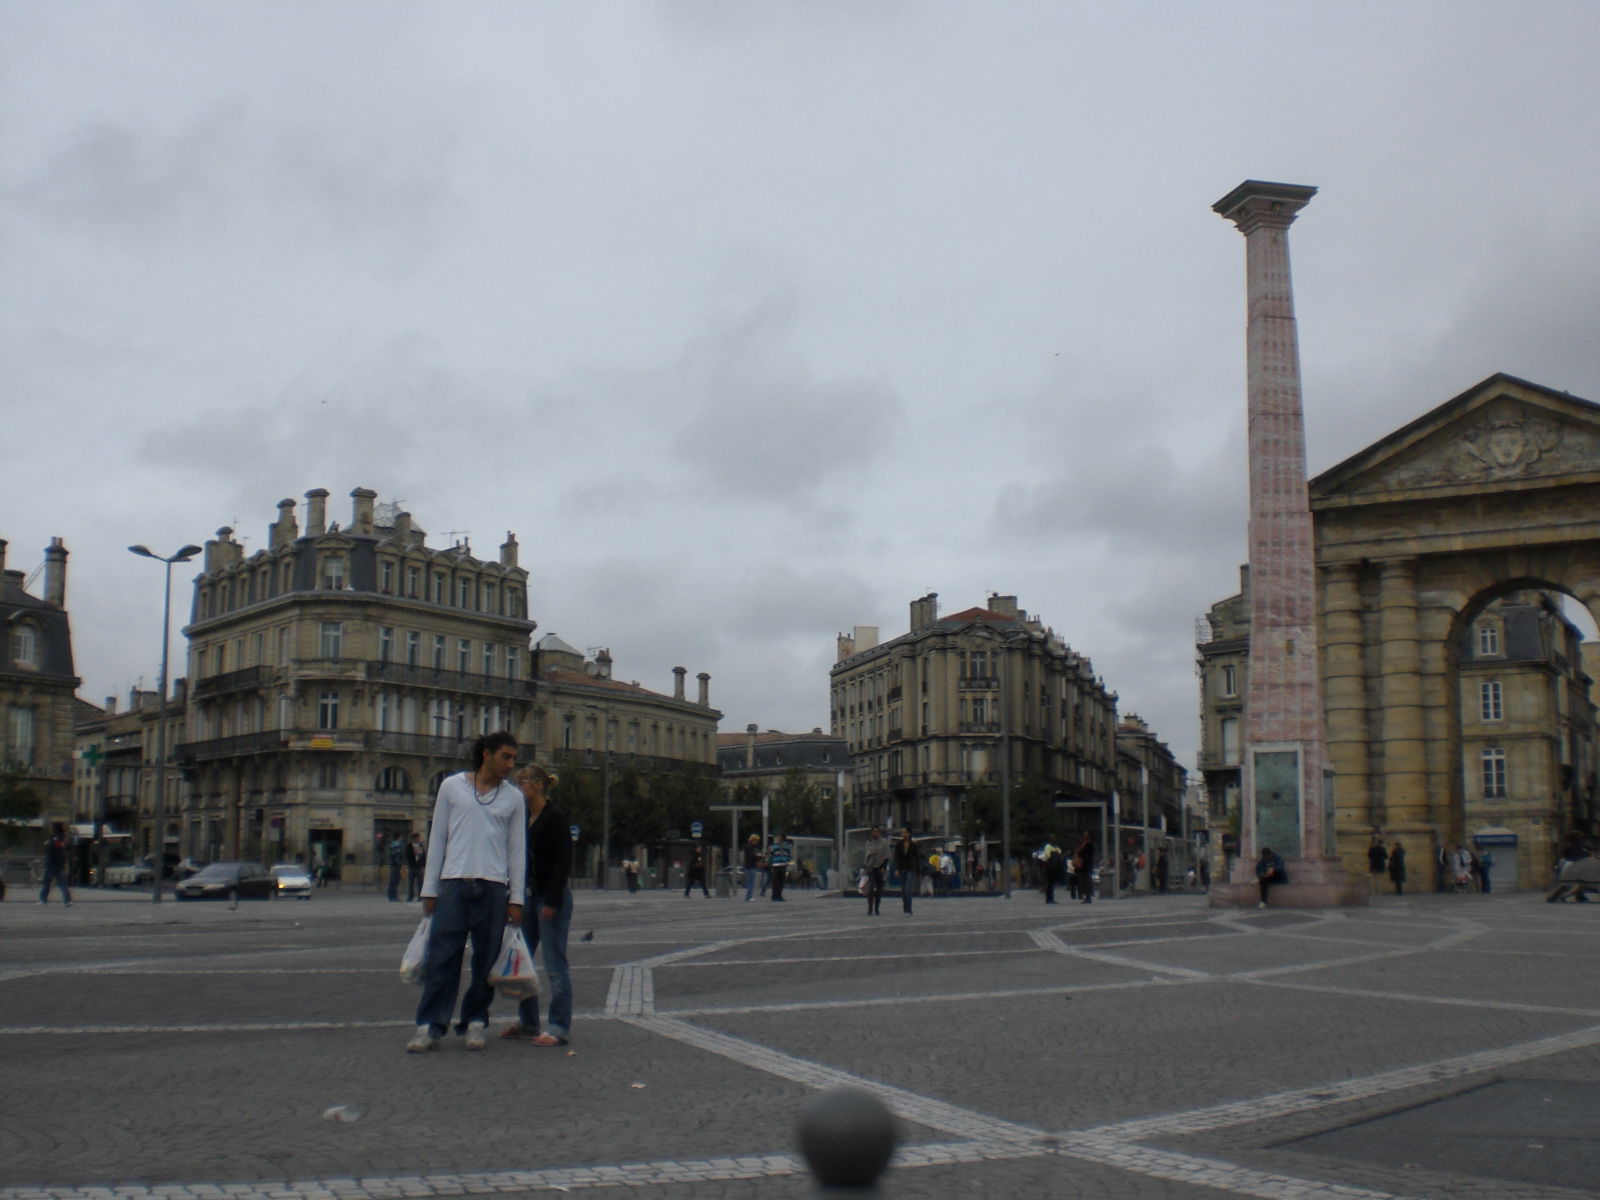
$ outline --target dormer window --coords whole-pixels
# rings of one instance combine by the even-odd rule
[[[346,587],[346,562],[342,556],[329,555],[322,558],[321,583],[321,588],[331,590],[340,590]]]
[[[14,625],[12,641],[12,657],[16,666],[29,669],[36,669],[39,665],[39,643],[37,630],[30,624],[25,622]]]
[[[1500,630],[1497,623],[1486,621],[1478,625],[1477,652],[1479,657],[1498,656],[1501,652]]]

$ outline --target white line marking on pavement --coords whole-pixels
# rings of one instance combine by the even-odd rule
[[[1293,1114],[1338,1103],[1364,1099],[1510,1066],[1535,1059],[1600,1044],[1600,1026],[1503,1047],[1461,1055],[1356,1079],[1304,1088],[1168,1115],[1137,1119],[1089,1129],[1087,1134],[1132,1141],[1141,1141],[1160,1136],[1194,1133]]]
[[[1031,936],[1040,948],[1071,957],[1076,957],[1130,969],[1145,970],[1189,980],[1215,979],[1216,975],[1194,969],[1164,965],[1112,954],[1075,947],[1062,941],[1053,931],[1032,931]]]
[[[755,1042],[697,1026],[676,1017],[659,1016],[628,1018],[630,1024],[790,1081],[818,1089],[846,1086],[862,1088],[878,1096],[899,1116],[911,1122],[967,1138],[1002,1142],[1032,1144],[1045,1136],[1044,1130],[981,1114],[888,1085],[869,1080],[849,1072],[786,1054]]]
[[[1523,1012],[1593,1018],[1600,1017],[1600,1007],[1558,1006],[1514,1001],[1432,996],[1379,989],[1294,982],[1288,980],[1251,978],[1238,981],[1260,986],[1307,992],[1376,999],[1396,1000],[1412,1003],[1512,1012]]]

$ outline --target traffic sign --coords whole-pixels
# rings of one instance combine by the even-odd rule
[[[691,837],[695,839],[701,839],[703,832],[703,824],[699,821],[691,822]]]
[[[580,828],[578,824],[575,823],[569,826],[570,835],[573,840],[578,840],[580,833]]]

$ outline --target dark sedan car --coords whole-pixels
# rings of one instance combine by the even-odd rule
[[[178,883],[173,890],[179,900],[202,899],[223,899],[234,901],[241,899],[272,899],[277,893],[277,880],[259,864],[239,862],[212,863],[189,878]]]

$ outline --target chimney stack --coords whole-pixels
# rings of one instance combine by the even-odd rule
[[[269,530],[269,548],[276,549],[291,544],[298,536],[298,528],[294,511],[297,503],[292,499],[286,498],[277,502],[278,517]]]
[[[66,571],[66,562],[68,554],[60,537],[52,537],[50,544],[45,551],[44,590],[43,600],[58,608],[65,609]]]
[[[699,691],[698,704],[703,707],[710,707],[709,689],[710,675],[705,672],[700,672],[697,677],[699,682]]]
[[[308,512],[306,530],[307,536],[319,536],[326,532],[326,500],[329,494],[326,489],[317,488],[304,493],[308,503]]]
[[[356,534],[372,535],[374,527],[374,504],[376,497],[376,491],[358,487],[350,492],[353,502],[351,531]]]
[[[503,567],[513,568],[518,566],[518,558],[519,548],[514,532],[508,530],[505,542],[500,546],[500,562]]]
[[[746,744],[745,767],[752,770],[755,766],[755,747],[758,728],[757,724],[751,723],[746,726]]]
[[[5,539],[0,539],[0,572],[4,572],[6,557],[6,551],[8,544]]]
[[[596,652],[595,663],[598,678],[609,680],[612,676],[612,670],[613,660],[608,648],[601,648]]]
[[[852,635],[839,633],[836,640],[836,662],[841,662],[855,654],[855,644]]]
[[[935,624],[937,620],[937,593],[931,592],[922,598],[912,601],[910,607],[910,633],[916,633]]]
[[[685,685],[686,669],[682,666],[675,666],[672,670],[675,678],[674,687],[674,698],[681,701],[686,699]]]

